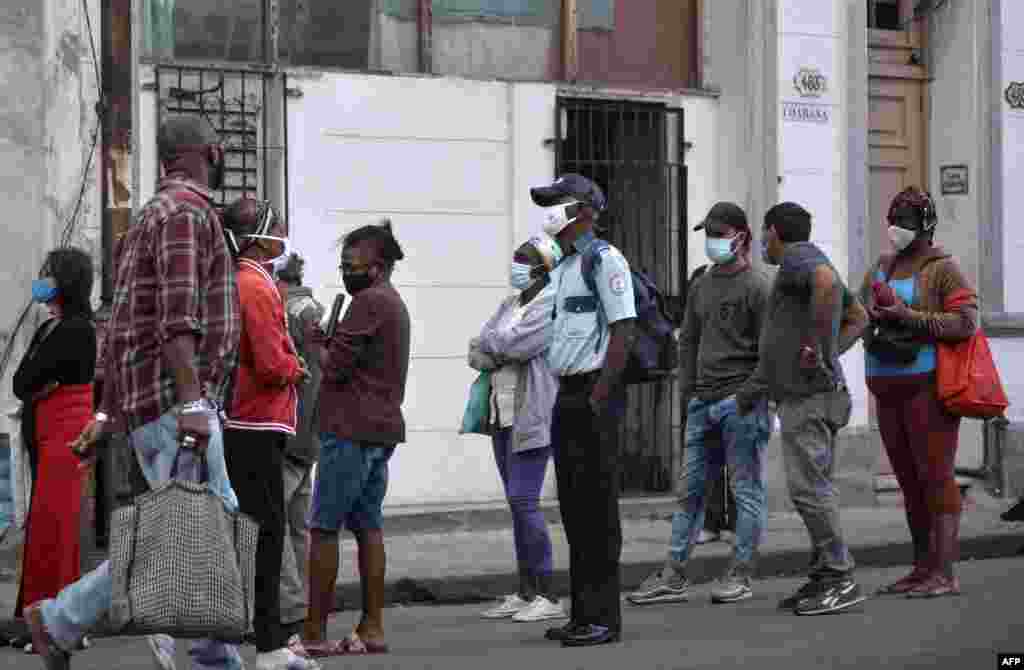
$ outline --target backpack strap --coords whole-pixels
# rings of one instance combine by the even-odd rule
[[[600,295],[597,288],[595,274],[602,261],[601,252],[609,247],[608,242],[602,239],[595,239],[582,254],[581,261],[581,270],[584,281],[588,289],[596,299],[598,304],[596,312],[599,330],[604,328],[604,307],[600,300]],[[600,351],[600,336],[595,346],[595,352]]]

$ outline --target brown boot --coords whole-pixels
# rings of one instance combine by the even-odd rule
[[[960,583],[955,574],[955,565],[959,558],[959,538],[960,514],[943,513],[935,516],[932,532],[932,545],[935,551],[933,555],[934,569],[928,577],[906,594],[908,598],[930,598],[960,594]]]

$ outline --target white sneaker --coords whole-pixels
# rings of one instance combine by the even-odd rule
[[[257,670],[322,670],[320,664],[313,659],[299,657],[287,648],[282,648],[272,652],[258,653],[256,660],[256,666]]]
[[[505,597],[504,601],[498,605],[481,613],[481,617],[487,619],[500,619],[513,617],[521,611],[529,607],[530,602],[523,599],[517,594],[513,594]]]
[[[160,670],[176,670],[175,655],[175,643],[174,639],[167,635],[157,634],[147,636],[147,641],[157,667]]]
[[[527,607],[521,610],[511,618],[517,622],[531,622],[569,618],[560,602],[554,602],[543,596],[538,595]]]

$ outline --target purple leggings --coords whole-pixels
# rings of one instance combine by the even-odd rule
[[[517,562],[520,573],[535,577],[551,575],[552,570],[552,546],[545,519],[539,507],[539,499],[551,450],[550,446],[513,453],[512,448],[512,428],[507,428],[496,433],[493,438],[495,460],[504,485],[506,495],[513,517],[513,528]]]

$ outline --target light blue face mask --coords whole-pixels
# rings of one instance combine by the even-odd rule
[[[512,262],[510,269],[510,285],[517,290],[524,290],[530,286],[535,280],[530,275],[533,269],[532,266],[516,262]]]
[[[732,262],[736,256],[733,245],[737,237],[724,238],[706,237],[706,254],[711,261],[716,264],[726,264]]]
[[[33,280],[32,285],[32,300],[38,303],[43,304],[51,302],[58,296],[59,292],[55,282],[52,278],[45,278]]]

